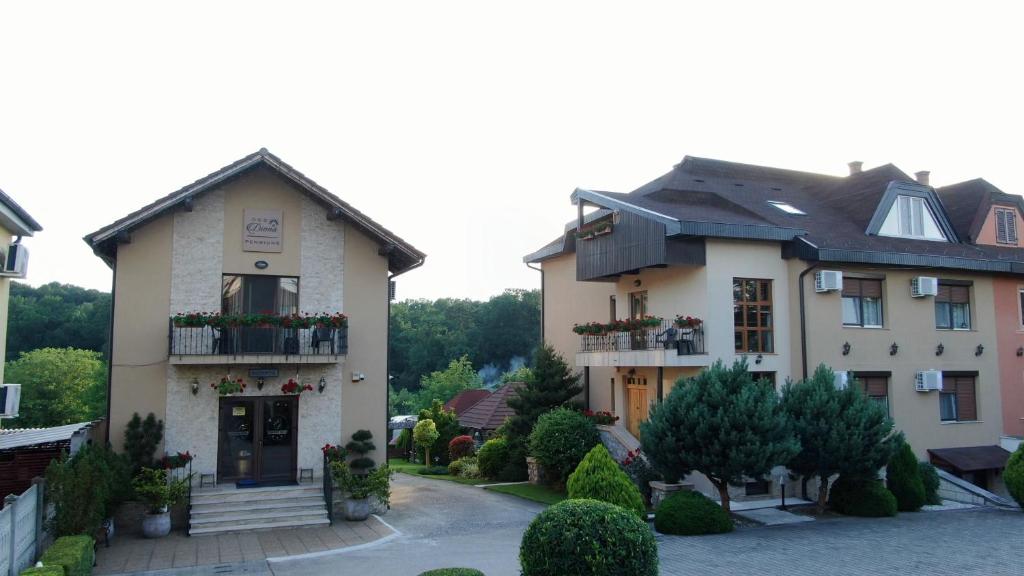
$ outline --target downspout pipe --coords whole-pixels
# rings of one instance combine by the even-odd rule
[[[810,272],[819,266],[821,262],[814,262],[800,273],[798,278],[799,288],[799,310],[802,366],[802,377],[805,381],[808,377],[807,341],[806,326],[805,289],[804,277]]]
[[[545,275],[542,267],[532,265],[529,262],[525,264],[529,268],[539,272],[541,276],[541,300],[540,337],[541,345],[543,345],[545,341]]]
[[[111,266],[112,270],[111,299],[109,318],[108,334],[106,398],[106,408],[105,412],[106,424],[105,445],[110,446],[111,411],[112,399],[112,382],[114,335],[115,307],[116,301],[117,261],[116,256],[112,260]]]

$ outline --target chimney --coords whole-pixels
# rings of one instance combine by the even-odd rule
[[[929,181],[930,171],[919,171],[915,173],[916,182],[922,185],[928,186],[930,185]]]
[[[850,176],[851,175],[863,172],[862,171],[863,161],[853,161],[848,163]]]

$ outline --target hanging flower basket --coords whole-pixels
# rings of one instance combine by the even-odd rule
[[[242,378],[230,379],[232,378],[226,376],[216,383],[211,383],[211,388],[216,389],[221,396],[227,396],[235,394],[240,394],[244,392],[246,385]]]
[[[312,391],[313,389],[312,385],[308,384],[300,384],[293,379],[290,378],[286,383],[281,385],[281,390],[283,394],[298,395],[305,391]]]

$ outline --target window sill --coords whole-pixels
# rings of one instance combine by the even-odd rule
[[[889,331],[889,329],[884,326],[870,326],[848,325],[844,324],[841,328],[848,329],[864,329],[868,330]]]
[[[978,332],[979,330],[972,328],[965,329],[955,328],[952,329],[948,328],[936,328],[935,330],[938,332],[951,333],[949,332],[958,333],[956,332],[963,333],[969,333]]]
[[[941,424],[944,425],[950,425],[971,424],[979,424],[984,423],[984,421],[978,420],[974,420],[970,421],[942,421]]]

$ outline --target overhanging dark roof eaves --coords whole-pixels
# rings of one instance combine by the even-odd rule
[[[599,206],[615,210],[625,210],[661,223],[666,226],[666,235],[674,235],[680,233],[680,224],[679,220],[663,214],[622,201],[594,191],[577,188],[571,195],[571,201],[575,205],[582,201],[588,201]]]
[[[306,192],[326,205],[339,211],[341,215],[375,238],[385,246],[397,248],[405,257],[394,263],[389,255],[389,269],[396,274],[418,265],[425,259],[426,255],[405,241],[318,184],[264,148],[214,172],[84,237],[85,241],[95,250],[103,243],[130,229],[148,221],[167,210],[184,202],[191,197],[206,191],[260,165],[266,165],[287,178]]]
[[[690,221],[683,221],[679,223],[680,235],[718,237],[744,239],[772,240],[787,241],[806,234],[805,230],[801,229],[784,227],[749,224],[736,224]]]
[[[984,470],[999,469],[1005,468],[1010,453],[1001,447],[994,445],[981,446],[954,448],[932,449],[927,450],[933,461],[937,459],[951,466],[959,472],[972,472]]]
[[[979,271],[1019,273],[1024,272],[1024,263],[1006,260],[997,260],[977,259],[949,256],[870,251],[827,248],[817,248],[801,243],[795,243],[795,256],[810,261],[881,264],[890,265]]]
[[[523,257],[523,263],[537,263],[559,255],[566,251],[567,235],[563,235],[562,238],[551,243],[534,252]]]
[[[42,226],[15,201],[0,188],[0,203],[4,204],[7,208],[26,224],[27,229],[32,232],[42,231]]]

